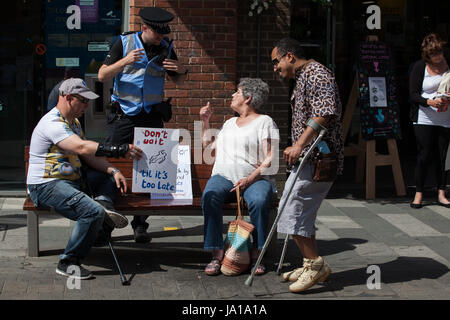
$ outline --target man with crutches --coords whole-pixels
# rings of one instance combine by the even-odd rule
[[[343,145],[342,130],[340,121],[342,108],[334,75],[331,71],[321,64],[313,60],[307,60],[298,41],[288,38],[284,38],[277,43],[272,51],[271,55],[274,71],[286,80],[295,79],[295,86],[291,97],[292,119],[292,137],[293,145],[285,149],[283,155],[288,165],[293,167],[280,200],[280,204],[286,203],[280,216],[277,227],[277,231],[292,236],[303,257],[303,266],[282,274],[283,280],[293,282],[289,287],[291,292],[303,292],[317,283],[326,280],[331,273],[331,269],[318,253],[315,236],[315,223],[317,211],[332,185],[332,181],[317,181],[313,178],[316,172],[314,161],[322,153],[334,153],[337,164],[336,168],[337,174],[342,174],[343,168]],[[327,130],[319,144],[320,152],[314,150],[303,166],[296,180],[296,174],[299,169],[299,161],[305,156],[321,129]]]

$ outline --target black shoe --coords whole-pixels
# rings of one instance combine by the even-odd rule
[[[64,259],[65,260],[60,260],[56,269],[56,273],[65,276],[72,277],[76,279],[84,280],[93,277],[93,274],[88,270],[81,266],[81,264],[77,261],[76,260]]]
[[[450,208],[450,203],[448,204],[440,203],[442,202],[438,201],[438,205],[441,206],[448,208]]]
[[[147,243],[151,241],[151,237],[146,231],[148,227],[148,223],[143,223],[145,224],[140,224],[136,226],[137,227],[133,229],[135,242],[140,243]]]
[[[424,206],[420,203],[421,204],[410,203],[410,207],[415,209],[419,209],[423,207]]]
[[[113,206],[110,202],[102,200],[96,200],[98,203],[102,205],[104,209],[106,214],[105,217],[105,221],[110,225],[112,225],[112,227],[121,228],[125,228],[128,224],[128,219],[120,213],[116,212]]]

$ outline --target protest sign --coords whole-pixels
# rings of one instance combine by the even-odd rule
[[[192,200],[193,197],[192,192],[191,162],[190,151],[190,147],[187,145],[178,145],[178,163],[176,185],[176,193],[159,194],[151,194],[151,199],[175,199]]]
[[[138,193],[174,193],[176,189],[177,163],[177,156],[179,136],[179,131],[176,129],[167,129],[145,128],[136,127],[134,135],[134,144],[143,150],[143,157],[139,160],[135,160],[133,164],[133,172],[132,191]]]

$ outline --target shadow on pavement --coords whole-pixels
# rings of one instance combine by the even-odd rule
[[[138,244],[133,241],[127,242],[121,242],[117,240],[132,239],[132,236],[114,237],[113,246],[120,265],[124,273],[132,277],[136,274],[149,274],[153,272],[164,272],[171,268],[179,268],[185,270],[194,270],[202,272],[205,266],[210,260],[210,253],[203,250],[203,242],[159,242],[147,244]],[[115,265],[113,257],[108,247],[102,247],[98,248],[92,248],[88,256],[83,263],[88,265],[92,265],[108,270],[96,272],[97,275],[119,275],[118,271]],[[321,249],[321,254],[325,256],[355,249],[355,244],[359,244],[367,242],[367,240],[354,238],[344,238],[336,240],[318,240],[318,245]],[[293,265],[297,265],[301,257],[297,247],[291,239],[287,249],[286,257],[284,262],[289,262]],[[266,254],[263,261],[266,265],[268,271],[275,271],[280,255],[274,257]],[[277,240],[277,254],[281,254],[283,244],[283,240]],[[196,234],[198,227],[193,227],[191,231]],[[181,231],[172,231],[180,233]],[[171,236],[175,236],[172,232]]]
[[[395,260],[377,265],[380,269],[381,284],[405,283],[416,280],[431,279],[437,279],[449,272],[449,268],[434,259],[422,257],[399,257]],[[346,287],[362,285],[366,285],[369,277],[374,273],[367,273],[367,268],[359,268],[339,272],[335,272],[331,274],[327,282],[324,286],[311,289],[306,292],[311,293],[317,293],[329,291],[338,291],[342,290]]]
[[[0,218],[0,231],[11,230],[25,227],[27,224],[27,216],[22,214],[12,214],[10,215],[1,215]]]
[[[321,256],[327,256],[347,251],[351,251],[357,248],[354,245],[359,244],[367,243],[368,240],[356,238],[341,238],[334,240],[317,240],[317,247],[319,248],[319,252]],[[286,256],[283,263],[289,263],[293,266],[299,265],[303,258],[302,259],[301,253],[294,241],[290,239],[287,247]],[[284,243],[284,240],[278,240],[277,245],[277,253],[280,255],[277,257],[272,257],[277,264],[279,261]]]

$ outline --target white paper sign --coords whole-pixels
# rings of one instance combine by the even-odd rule
[[[151,194],[151,199],[185,199],[189,200],[193,199],[192,190],[191,164],[190,150],[189,145],[178,145],[178,163],[176,185],[176,193],[160,194]]]
[[[369,83],[370,101],[370,107],[387,107],[387,98],[386,79],[383,77],[369,77],[368,79]]]
[[[177,156],[179,136],[179,129],[167,129],[145,128],[136,127],[134,134],[134,144],[143,150],[143,157],[139,160],[135,160],[133,166],[133,172],[132,191],[138,193],[174,193],[176,190],[177,166]]]

